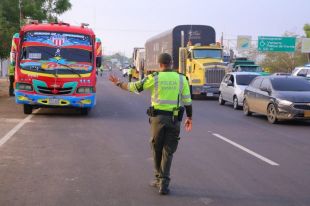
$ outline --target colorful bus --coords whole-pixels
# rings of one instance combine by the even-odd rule
[[[19,34],[19,41],[17,41],[17,53],[10,56],[15,57],[15,96],[17,104],[23,104],[24,114],[31,114],[34,109],[42,107],[71,107],[79,108],[83,115],[87,115],[90,109],[94,107],[96,103],[96,67],[101,67],[101,58],[102,52],[100,39],[96,38],[94,32],[83,24],[80,26],[72,26],[66,23],[62,23],[40,24],[35,23],[23,26]]]

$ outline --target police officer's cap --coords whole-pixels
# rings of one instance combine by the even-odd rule
[[[164,64],[167,65],[171,64],[172,60],[172,58],[170,54],[166,53],[163,53],[159,55],[158,59],[158,63]]]

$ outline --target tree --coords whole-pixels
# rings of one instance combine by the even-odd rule
[[[307,38],[310,38],[310,24],[305,24],[303,28],[305,32]]]
[[[13,34],[19,31],[20,23],[19,0],[1,0],[0,9],[0,59],[6,58],[9,56],[11,41]],[[21,18],[23,19],[28,18],[35,19],[40,21],[44,20],[48,20],[49,22],[56,21],[58,16],[71,8],[70,0],[21,0]]]

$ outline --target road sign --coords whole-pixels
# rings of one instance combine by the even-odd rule
[[[277,37],[263,36],[259,36],[258,39],[258,51],[265,52],[293,52],[295,51],[296,39],[295,37]]]
[[[310,38],[303,38],[302,41],[302,53],[310,53]]]
[[[252,40],[251,36],[238,36],[237,41],[237,49],[239,50],[243,50],[250,49],[251,43],[251,38]]]

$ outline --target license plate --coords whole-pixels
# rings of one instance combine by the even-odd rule
[[[212,93],[207,93],[207,97],[213,97],[215,95]]]
[[[49,105],[59,105],[59,99],[49,99]]]
[[[306,118],[310,117],[310,110],[308,111],[304,111],[304,117],[308,117]]]

